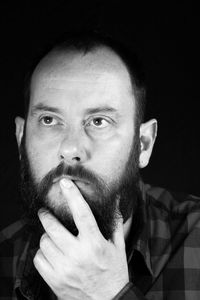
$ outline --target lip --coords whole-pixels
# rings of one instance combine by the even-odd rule
[[[63,178],[66,178],[73,181],[74,182],[78,182],[83,183],[87,185],[90,183],[77,177],[65,175],[64,175],[62,176],[61,176],[53,180],[53,184],[57,183],[58,182]]]

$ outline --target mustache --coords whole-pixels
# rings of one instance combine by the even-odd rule
[[[54,182],[65,176],[69,176],[73,178],[74,176],[74,180],[79,180],[85,182],[94,186],[97,191],[101,187],[103,187],[103,189],[109,190],[109,188],[103,179],[98,175],[82,166],[83,165],[70,166],[72,165],[67,165],[63,162],[62,161],[59,165],[47,173],[39,185],[39,188],[42,194],[49,189]]]

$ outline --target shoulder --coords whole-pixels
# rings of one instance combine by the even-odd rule
[[[162,188],[148,186],[145,186],[146,200],[146,224],[149,248],[153,273],[157,277],[161,270],[165,270],[162,276],[169,276],[169,278],[189,276],[187,280],[194,277],[196,281],[194,284],[199,286],[200,274],[200,203],[200,198],[186,193],[172,192]]]
[[[173,240],[179,237],[183,240],[187,237],[191,236],[193,240],[194,240],[194,235],[199,237],[198,242],[200,248],[200,197],[180,192],[175,192],[167,190],[163,188],[157,187],[153,187],[149,185],[145,185],[146,197],[146,211],[148,223],[150,222],[149,226],[151,229],[151,237],[154,237],[158,235],[163,238]],[[194,241],[191,241],[192,244]]]
[[[161,187],[157,187],[145,184],[144,187],[146,195],[146,201],[147,207],[151,208],[158,209],[164,212],[164,211],[168,214],[173,216],[177,215],[178,216],[189,214],[193,212],[200,212],[200,197],[190,194],[188,194],[184,192],[178,192],[166,189]]]

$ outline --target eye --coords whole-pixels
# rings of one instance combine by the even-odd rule
[[[89,123],[89,125],[94,127],[103,128],[107,127],[109,125],[109,121],[108,121],[105,119],[101,117],[95,117],[97,118],[93,118]]]
[[[58,122],[57,121],[54,117],[50,116],[43,116],[40,120],[41,123],[46,126],[50,126],[57,125]]]

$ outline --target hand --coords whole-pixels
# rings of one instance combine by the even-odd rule
[[[45,232],[40,241],[40,247],[34,258],[34,265],[40,274],[56,295],[60,300],[69,299],[80,300],[91,299],[99,300],[106,299],[111,299],[129,282],[128,274],[128,270],[126,258],[122,219],[119,218],[116,230],[113,234],[113,241],[107,241],[102,235],[99,229],[89,206],[82,196],[78,189],[72,181],[64,179],[71,186],[67,187],[62,184],[63,178],[60,183],[62,190],[71,211],[75,223],[79,231],[77,238],[73,235],[53,216],[48,211],[39,213],[40,220],[46,232]]]

